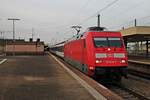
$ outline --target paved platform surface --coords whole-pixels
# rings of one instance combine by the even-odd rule
[[[139,57],[135,56],[136,57],[132,56],[130,56],[128,57],[129,61],[135,62],[134,61],[138,63],[142,63],[149,64],[150,66],[150,58],[143,57]]]
[[[14,57],[7,57],[7,61],[4,63],[0,65],[0,100],[94,100],[94,97],[87,91],[71,76],[51,57],[49,56],[18,56]]]

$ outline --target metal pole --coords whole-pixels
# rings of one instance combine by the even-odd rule
[[[135,18],[135,28],[137,25],[137,20]]]
[[[8,20],[12,20],[13,22],[13,56],[15,56],[15,20],[19,20],[21,19],[9,18],[8,19]]]
[[[32,28],[32,40],[33,38],[34,32],[34,28]]]
[[[13,22],[13,56],[15,56],[15,28],[14,19]]]
[[[1,34],[1,38],[2,40],[2,36],[3,32],[0,32]]]
[[[98,14],[98,19],[97,24],[99,28],[100,26],[100,14]]]
[[[147,58],[149,56],[148,47],[149,49],[148,44],[148,40],[146,40],[146,56]]]

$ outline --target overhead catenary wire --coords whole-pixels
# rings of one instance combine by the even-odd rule
[[[80,25],[86,21],[94,17],[101,12],[105,10],[114,4],[118,1],[120,0],[116,0],[112,1],[112,2],[108,4],[104,7],[95,13],[84,20],[80,23],[78,24]],[[83,7],[82,8],[84,8],[84,6],[88,4],[89,2],[89,0],[87,0],[87,1]],[[67,26],[68,26],[68,25],[67,24]]]
[[[87,6],[91,0],[87,0],[80,8],[78,13],[77,11],[77,15],[78,15],[83,11],[81,10],[85,9],[86,6],[87,8]],[[69,28],[72,22],[68,21],[70,22],[69,23],[64,25],[57,26],[56,28],[58,28],[62,27],[60,28],[65,27],[62,29],[64,29],[69,26]],[[72,19],[70,20],[72,21]]]
[[[79,25],[83,24],[85,22],[94,17],[103,11],[110,7],[114,4],[120,0],[116,0],[112,1],[112,2],[108,4],[104,7],[92,15],[86,18],[86,19],[79,23]]]
[[[91,0],[87,0],[85,4],[80,8],[80,10],[85,9]]]
[[[101,9],[97,11],[97,12],[92,15],[88,17],[84,20],[81,22],[75,24],[80,25],[81,25],[85,22],[94,17],[98,15],[96,14],[98,14],[110,7],[114,4],[120,0],[115,0],[105,6]],[[85,4],[79,9],[83,9],[89,4],[90,0],[87,0],[87,2],[85,2]],[[70,26],[70,22],[69,24],[59,26],[56,28],[58,28],[62,27],[60,28],[65,27],[62,29],[66,29],[64,28]],[[80,10],[80,11],[81,11],[82,10]]]
[[[109,27],[112,29],[123,27],[124,27],[128,24],[133,24],[134,26],[134,23],[135,19],[137,20],[137,25],[139,21],[149,19],[150,17],[150,15],[147,16],[145,16],[140,18],[136,18],[129,21],[128,21],[117,26]],[[150,22],[148,23],[145,24],[149,24]]]
[[[115,0],[109,3],[105,6],[92,15],[82,20],[80,20],[82,21],[78,24],[75,25],[80,25],[84,26],[86,24],[83,24],[92,18],[95,18],[99,13],[103,12],[107,9],[111,7],[113,6],[111,5],[113,5],[119,1],[120,0]],[[144,16],[146,17],[136,18],[134,20],[134,18],[131,20],[126,22],[125,24],[133,24],[134,25],[133,21],[136,19],[139,21],[136,23],[139,23],[140,21],[141,20],[149,18],[150,16]],[[130,8],[130,10],[135,8],[139,6],[141,3],[139,4],[140,3],[136,4],[133,6],[125,10],[126,11],[128,11]],[[90,0],[86,0],[88,1],[84,4],[86,5],[83,5],[84,6],[80,8],[83,8],[80,10],[85,9],[86,6],[87,8],[87,4],[88,5]],[[118,24],[117,28],[122,26],[123,24],[119,25]],[[127,12],[122,11],[121,13],[122,15],[122,12],[125,13]],[[149,24],[150,22],[148,22],[144,24]],[[68,26],[67,24],[66,28]],[[66,33],[65,31],[64,33]]]
[[[96,16],[98,14],[110,7],[114,4],[120,0],[115,0],[105,6],[101,9],[99,10],[95,13],[84,20],[80,23],[77,25],[80,25],[92,18]],[[81,8],[83,8],[88,4],[90,0],[86,0],[88,1],[84,4],[86,5],[82,5],[84,6]],[[68,26],[67,24],[66,26]],[[65,25],[64,26],[65,28]]]

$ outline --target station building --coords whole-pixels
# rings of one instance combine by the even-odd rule
[[[139,56],[146,57],[150,57],[150,26],[134,26],[136,27],[132,27],[120,30],[122,33],[126,47],[127,47],[128,55],[131,56]]]

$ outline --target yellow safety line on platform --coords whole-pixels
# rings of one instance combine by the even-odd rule
[[[49,53],[49,55],[57,61],[67,72],[81,84],[96,100],[108,100],[102,95],[95,89],[87,83],[77,75],[68,68],[56,58],[56,57]]]
[[[130,62],[138,63],[141,64],[145,64],[150,65],[150,63],[149,62],[139,61],[131,60],[127,60]]]
[[[0,61],[0,64],[4,63],[4,62],[8,60],[6,59],[2,59],[4,60]]]

